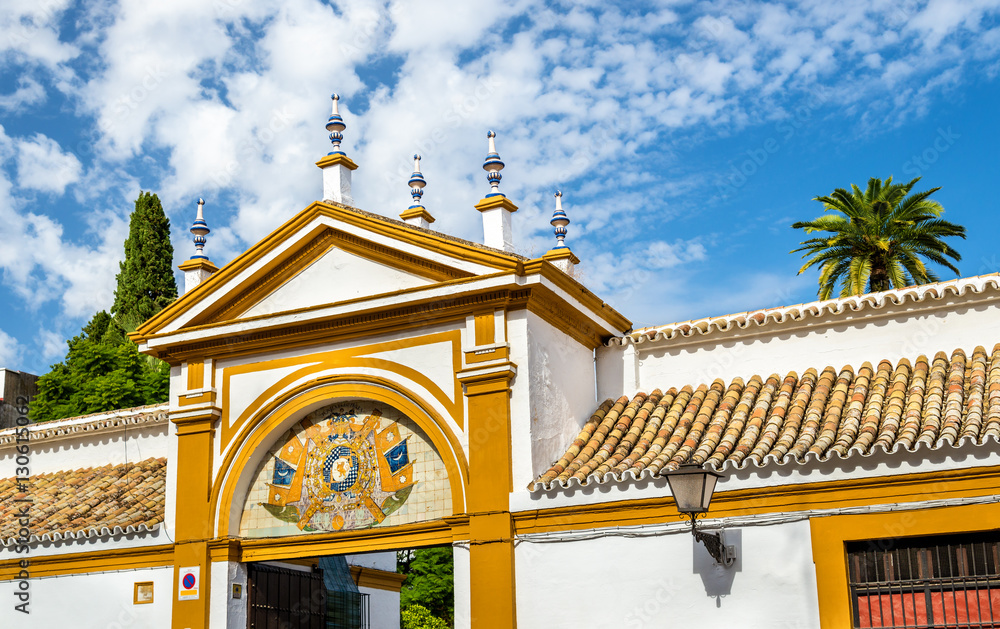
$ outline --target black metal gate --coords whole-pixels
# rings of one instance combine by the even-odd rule
[[[248,567],[248,629],[326,629],[327,595],[321,571],[309,572],[286,569],[251,563]]]

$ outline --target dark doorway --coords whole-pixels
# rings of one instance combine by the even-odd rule
[[[248,564],[248,629],[370,629],[368,595],[360,593],[352,580],[349,567],[341,556],[314,559],[312,567],[300,570],[256,563]]]
[[[327,592],[324,584],[322,571],[302,571],[252,563],[248,567],[248,629],[326,629],[327,603]]]

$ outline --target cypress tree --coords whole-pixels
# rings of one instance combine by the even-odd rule
[[[169,223],[157,195],[141,191],[130,219],[129,235],[125,243],[125,260],[120,265],[112,314],[102,311],[95,314],[79,335],[69,340],[66,358],[38,379],[38,394],[31,405],[30,418],[37,422],[167,401],[169,385],[169,365],[152,357],[139,355],[136,345],[126,335],[178,297],[172,266],[173,249],[169,237]]]
[[[125,243],[125,259],[120,265],[114,302],[111,313],[120,327],[130,333],[177,298],[178,294],[172,266],[173,250],[170,240],[170,225],[157,195],[149,192],[141,192],[135,203],[135,208],[130,220],[129,235]]]

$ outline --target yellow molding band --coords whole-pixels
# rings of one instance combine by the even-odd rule
[[[357,586],[388,591],[397,592],[401,591],[402,585],[408,575],[367,567],[351,565],[350,570],[351,574],[354,581]]]
[[[123,549],[109,549],[80,553],[44,556],[36,556],[26,555],[11,559],[0,561],[0,581],[15,580],[21,568],[19,562],[26,558],[30,563],[28,568],[31,578],[119,570],[168,566],[173,563],[173,544],[146,547]]]
[[[414,369],[383,359],[358,357],[394,350],[441,343],[451,343],[452,349],[453,373],[460,369],[460,352],[461,333],[457,329],[395,341],[390,341],[341,350],[336,350],[298,357],[251,363],[223,369],[223,406],[221,428],[221,450],[227,448],[230,441],[242,428],[251,416],[260,414],[262,408],[267,402],[292,383],[309,375],[334,368],[343,368],[348,366],[375,368],[395,373],[420,384],[446,409],[460,428],[464,428],[464,409],[461,385],[456,378],[453,384],[453,398],[449,398],[432,379]],[[293,366],[302,363],[303,368],[280,379],[261,394],[236,419],[231,421],[229,411],[229,393],[231,389],[231,377]],[[272,403],[266,413],[276,406]]]
[[[334,554],[350,554],[439,545],[450,545],[453,540],[452,524],[442,518],[423,522],[381,529],[377,528],[343,531],[335,533],[255,539],[243,539],[242,544],[242,561],[278,561],[299,557],[312,557]]]
[[[943,534],[957,534],[995,529],[1000,522],[1000,503],[989,504],[947,507],[923,510],[912,510],[884,513],[830,516],[810,519],[813,558],[816,572],[820,620],[822,629],[838,629],[852,626],[852,607],[848,584],[848,571],[845,542]]]
[[[860,479],[850,479],[721,492],[715,495],[707,517],[715,518],[911,502],[949,498],[975,497],[1000,493],[1000,466]],[[518,512],[513,514],[517,534],[659,523],[682,520],[671,497],[663,497]]]

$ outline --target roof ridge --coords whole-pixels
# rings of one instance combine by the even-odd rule
[[[1000,272],[906,287],[873,293],[739,312],[640,328],[620,337],[614,337],[607,342],[606,346],[634,344],[716,333],[734,328],[747,329],[754,325],[761,327],[771,324],[787,324],[794,321],[801,321],[810,316],[816,318],[829,314],[837,315],[869,309],[881,309],[889,305],[896,305],[942,299],[950,294],[961,297],[971,291],[979,295],[989,288],[1000,291]]]
[[[15,442],[16,431],[25,428],[29,429],[32,440],[45,440],[68,437],[83,432],[96,432],[119,429],[128,425],[167,422],[169,403],[159,404],[100,412],[86,415],[42,422],[32,423],[22,426],[0,430],[0,446]]]

